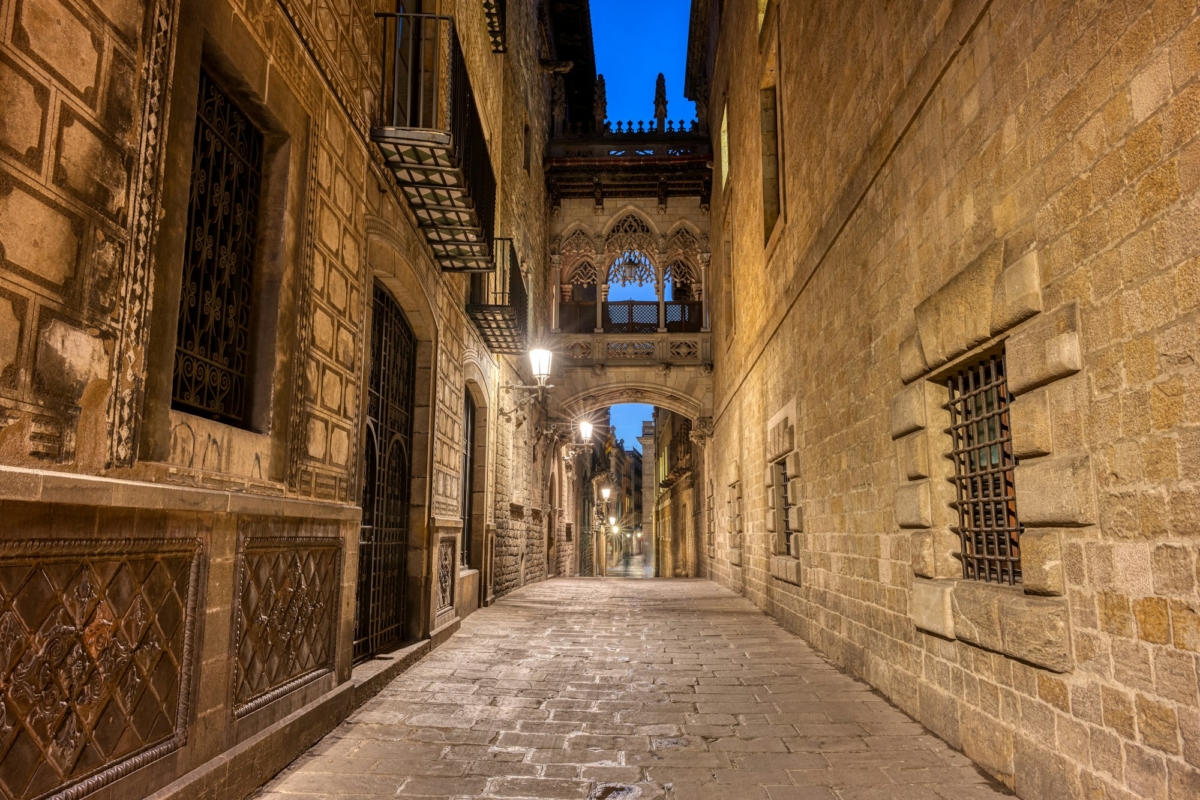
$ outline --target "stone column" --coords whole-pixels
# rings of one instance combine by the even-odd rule
[[[663,272],[661,269],[656,268],[656,291],[658,302],[658,333],[666,333],[665,296],[665,282]]]
[[[700,272],[702,311],[702,332],[709,332],[711,328],[709,296],[708,286],[709,274],[709,268],[711,257],[711,253],[702,253],[700,256]]]
[[[560,313],[561,293],[561,267],[562,259],[561,255],[551,255],[551,269],[554,280],[552,314],[552,330],[556,332],[560,331],[561,325]]]
[[[596,288],[596,322],[595,333],[603,333],[603,317],[602,315],[603,305],[607,297],[608,290],[608,286],[607,282],[600,284],[598,276]]]

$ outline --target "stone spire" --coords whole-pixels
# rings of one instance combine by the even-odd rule
[[[657,125],[657,130],[661,132],[665,131],[665,124],[667,116],[667,102],[665,80],[663,73],[659,73],[656,81],[655,102],[655,117]]]
[[[604,75],[598,74],[595,84],[593,109],[595,129],[595,133],[603,133],[607,114],[606,85]]]

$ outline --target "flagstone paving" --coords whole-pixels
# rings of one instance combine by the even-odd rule
[[[970,762],[860,682],[837,670],[746,600],[708,581],[688,580],[558,579],[526,587],[468,618],[454,637],[399,677],[260,792],[258,800],[301,800],[305,798],[545,798],[615,800],[969,800],[1007,795]]]

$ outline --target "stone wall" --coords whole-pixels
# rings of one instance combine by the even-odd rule
[[[4,785],[14,797],[38,796],[87,781],[90,797],[243,796],[351,711],[359,683],[352,664],[372,295],[376,282],[397,300],[417,339],[404,638],[441,641],[489,588],[509,589],[512,542],[525,554],[525,582],[545,577],[545,537],[513,518],[513,496],[534,510],[543,502],[549,465],[535,454],[534,418],[516,430],[505,383],[522,383],[523,362],[490,353],[465,313],[467,280],[440,272],[406,202],[369,138],[378,102],[380,30],[371,2],[327,4],[296,0],[0,0],[0,435],[0,514],[6,521],[0,568],[23,579],[0,588],[0,639],[20,645],[0,667],[1,774],[26,773],[29,786]],[[172,408],[172,379],[184,257],[194,243],[187,218],[201,66],[212,75],[263,135],[264,149],[249,420],[244,429]],[[532,294],[546,294],[544,190],[539,158],[526,171],[520,159],[528,120],[539,153],[546,134],[547,79],[540,70],[535,8],[519,3],[509,10],[507,54],[492,53],[482,4],[463,1],[438,4],[455,18],[500,188],[499,234],[514,237]],[[486,482],[481,489],[482,542],[484,587],[460,577],[462,412],[468,384],[477,402]],[[16,697],[49,670],[63,673],[43,700],[56,709],[50,718]],[[548,313],[534,314],[535,335]]]
[[[1200,26],[1195,3],[964,1],[905,4],[769,4],[761,33],[751,2],[726,2],[710,104],[713,131],[728,103],[729,181],[713,198],[713,217],[731,225],[715,240],[716,294],[733,304],[715,303],[715,433],[708,451],[717,509],[715,577],[751,599],[1027,797],[1191,797],[1200,792],[1200,696],[1198,692],[1197,495],[1197,290]],[[1017,513],[1022,522],[1023,582],[1014,588],[962,580],[944,382],[954,368],[1003,346],[1008,367]],[[758,89],[768,70],[778,70],[784,214],[764,247]],[[782,457],[776,425],[789,406],[794,450],[787,460],[801,545],[793,577],[777,551],[766,465]]]

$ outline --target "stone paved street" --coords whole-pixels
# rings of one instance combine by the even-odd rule
[[[260,800],[330,797],[530,798],[794,800],[965,800],[1006,795],[971,763],[862,684],[838,671],[742,598],[707,581],[560,579],[527,587],[466,619],[459,634],[405,673],[263,790]]]

